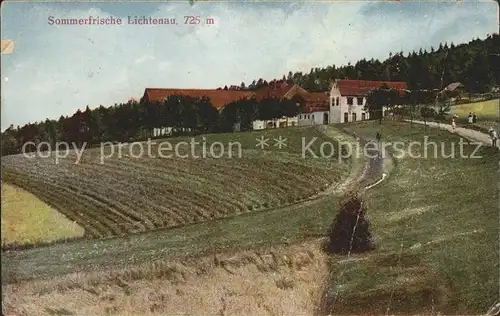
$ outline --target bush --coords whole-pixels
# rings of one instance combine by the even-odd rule
[[[330,229],[329,234],[330,241],[328,247],[328,252],[335,253],[346,254],[350,252],[359,253],[375,249],[369,227],[369,222],[365,217],[366,207],[362,198],[358,192],[353,192],[347,194],[341,202],[339,211]]]
[[[435,117],[437,113],[436,112],[434,108],[425,106],[420,109],[420,114],[423,118],[427,119]]]

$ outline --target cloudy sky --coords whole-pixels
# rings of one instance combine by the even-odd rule
[[[407,2],[335,2],[233,3],[215,2],[190,4],[186,1],[171,3],[21,3],[2,3],[1,38],[15,40],[14,53],[1,55],[1,126],[3,130],[11,124],[18,125],[74,113],[79,108],[105,106],[125,101],[132,97],[141,98],[145,87],[192,88],[211,88],[243,82],[249,84],[255,78],[273,79],[291,71],[308,71],[312,67],[320,67],[335,64],[339,66],[363,58],[386,58],[390,52],[417,50],[421,48],[438,47],[440,42],[465,43],[476,37],[482,38],[498,30],[498,5],[494,2],[431,3]],[[176,18],[179,24],[167,26],[122,25],[118,26],[57,26],[48,24],[48,17],[60,18],[121,17],[126,22],[129,15]],[[184,25],[185,15],[198,15],[203,20],[209,17],[214,18],[214,25]]]

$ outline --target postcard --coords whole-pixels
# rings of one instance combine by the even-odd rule
[[[3,315],[445,315],[500,315],[499,290],[499,214],[498,167],[500,120],[500,67],[499,7],[497,1],[185,1],[54,2],[3,1],[1,9],[1,214]]]

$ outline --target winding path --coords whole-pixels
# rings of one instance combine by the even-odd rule
[[[431,122],[417,121],[413,120],[413,123],[425,125],[426,124],[431,127],[444,129],[452,133],[455,133],[461,136],[470,140],[480,142],[486,145],[492,145],[491,139],[489,135],[482,132],[462,127],[456,127],[454,130],[451,125],[443,123]],[[500,147],[500,141],[497,141],[497,147]],[[407,122],[410,122],[410,120],[403,120]]]

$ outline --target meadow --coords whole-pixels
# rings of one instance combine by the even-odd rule
[[[14,243],[36,243],[44,241],[52,241],[62,238],[66,238],[82,236],[84,231],[80,226],[66,218],[60,213],[44,203],[32,194],[15,186],[6,183],[2,183],[1,219],[2,233],[2,245]]]
[[[494,99],[492,100],[482,101],[478,102],[461,104],[456,105],[452,107],[452,113],[457,115],[461,117],[467,117],[470,112],[475,112],[478,117],[487,118],[497,118],[498,120],[499,114],[499,99]]]
[[[424,158],[412,158],[408,155],[400,157],[389,178],[376,187],[367,192],[368,218],[371,222],[377,249],[371,253],[351,255],[351,260],[340,262],[337,257],[332,258],[330,280],[325,291],[333,294],[323,301],[323,308],[328,312],[347,314],[363,313],[369,310],[374,313],[466,314],[483,314],[498,298],[499,261],[498,256],[499,217],[498,208],[498,151],[485,146],[476,154],[483,158],[445,158],[441,156]],[[445,153],[450,154],[452,143],[458,144],[459,136],[449,132],[417,125],[410,127],[410,123],[383,123],[383,134],[386,141],[401,141],[408,145],[412,141],[423,142],[424,135],[429,136],[428,141],[443,144]],[[360,135],[372,137],[380,127],[369,123],[348,124],[347,129]],[[415,145],[411,149],[414,154],[424,154],[424,149]],[[469,156],[476,146],[464,146],[464,153]]]
[[[467,125],[467,117],[469,113],[474,112],[477,116],[478,120],[474,125],[473,123],[473,128],[477,129],[481,131],[486,132],[490,128],[496,129],[500,133],[500,99],[495,99],[491,100],[457,105],[451,107],[450,114],[459,116],[459,122]]]

